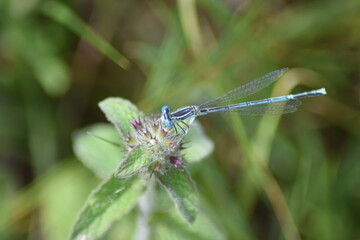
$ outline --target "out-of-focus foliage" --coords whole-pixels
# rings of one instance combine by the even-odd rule
[[[245,117],[241,119],[229,114],[199,118],[207,133],[215,143],[215,153],[205,161],[190,166],[191,174],[199,189],[201,212],[191,231],[179,217],[169,204],[160,202],[156,205],[165,212],[154,217],[160,230],[152,235],[160,239],[178,239],[180,235],[191,240],[203,236],[207,222],[215,222],[217,226],[213,235],[230,239],[275,239],[299,236],[305,239],[355,239],[360,237],[360,197],[359,193],[360,179],[360,111],[360,4],[358,0],[271,1],[241,0],[114,1],[42,1],[2,0],[0,6],[0,239],[66,239],[71,226],[86,198],[100,180],[73,157],[71,137],[74,131],[92,123],[106,121],[97,106],[98,102],[110,96],[119,96],[134,101],[143,112],[158,113],[161,106],[166,103],[172,108],[203,102],[273,70],[288,67],[292,68],[274,87],[262,92],[277,95],[322,87],[326,87],[328,96],[306,99],[298,112],[280,117]],[[137,213],[133,211],[113,226],[103,239],[131,239],[137,231]]]

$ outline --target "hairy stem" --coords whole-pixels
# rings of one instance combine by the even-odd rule
[[[136,240],[146,240],[150,239],[151,233],[151,229],[148,223],[154,208],[154,204],[156,199],[155,188],[155,180],[154,178],[150,178],[147,189],[143,196],[140,197],[138,201],[139,211],[137,219],[137,227],[136,232],[134,238]]]

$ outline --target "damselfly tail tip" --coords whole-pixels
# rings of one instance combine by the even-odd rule
[[[325,88],[322,88],[317,90],[320,95],[326,95],[327,93]]]
[[[284,67],[286,68],[283,68],[278,71],[282,72],[280,73],[283,74],[288,71],[289,71],[289,67]]]

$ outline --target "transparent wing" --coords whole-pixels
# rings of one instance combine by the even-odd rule
[[[288,67],[283,69],[277,70],[270,73],[253,81],[250,82],[239,87],[226,93],[225,94],[214,99],[199,105],[200,108],[204,108],[206,106],[210,106],[212,105],[231,101],[232,100],[238,100],[245,97],[257,92],[262,89],[268,86],[274,82],[282,75],[287,71],[288,71]]]
[[[275,115],[291,113],[296,111],[298,106],[302,104],[300,100],[292,99],[292,100],[281,102],[272,103],[247,107],[222,111],[223,112],[235,112],[241,115],[253,116],[266,115]]]

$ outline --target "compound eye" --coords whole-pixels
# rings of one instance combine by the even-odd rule
[[[168,128],[173,127],[173,125],[174,125],[172,121],[166,121],[165,123],[166,127],[170,127]]]
[[[168,113],[169,111],[169,107],[166,105],[162,107],[161,110],[162,113]]]

